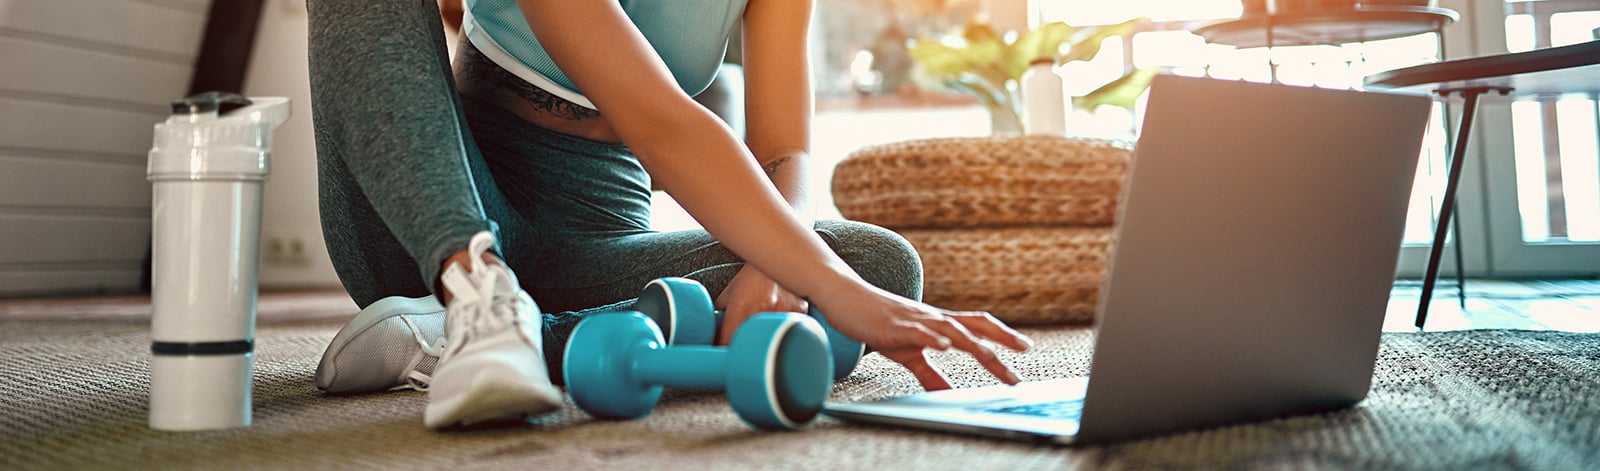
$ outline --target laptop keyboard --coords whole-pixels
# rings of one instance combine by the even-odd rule
[[[1005,406],[983,409],[985,412],[1024,415],[1055,419],[1075,419],[1081,416],[1083,405],[1083,399],[1074,399],[1061,401]]]

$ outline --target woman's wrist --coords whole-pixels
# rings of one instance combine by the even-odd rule
[[[768,178],[791,209],[796,218],[807,227],[814,227],[816,212],[816,204],[810,196],[808,165],[810,161],[809,153],[802,149],[787,149],[770,158],[762,159],[759,153],[757,159]]]
[[[832,304],[834,300],[847,299],[869,294],[874,288],[864,280],[840,259],[836,259],[825,265],[826,269],[823,276],[812,290],[799,294],[810,302],[818,304]]]

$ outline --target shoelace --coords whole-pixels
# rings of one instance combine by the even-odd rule
[[[516,284],[514,276],[504,266],[491,266],[483,262],[482,255],[495,241],[486,231],[474,237],[469,244],[470,272],[466,272],[457,265],[450,266],[441,278],[446,288],[453,296],[447,316],[447,331],[458,340],[442,347],[441,363],[446,362],[463,348],[470,338],[477,336],[478,332],[490,332],[512,325],[531,345],[541,344],[527,328],[532,319],[523,314],[531,310],[522,307],[534,303]],[[503,278],[509,283],[510,289],[498,289]]]
[[[403,383],[390,389],[394,390],[413,389],[420,391],[427,391],[431,383],[431,376],[416,370],[428,357],[441,358],[445,345],[446,339],[443,335],[439,337],[431,345],[423,336],[420,329],[407,318],[401,315],[400,319],[413,334],[414,339],[421,348],[412,358],[402,372],[400,377]]]
[[[500,266],[488,267],[480,265],[474,269],[484,271],[484,278],[479,280],[480,297],[476,307],[479,313],[470,323],[470,327],[474,332],[496,331],[510,327],[516,329],[526,342],[533,345],[543,345],[537,335],[538,329],[532,327],[536,318],[529,314],[537,311],[537,305],[526,292],[517,287],[514,277],[506,268]],[[512,287],[508,290],[497,290],[498,283],[502,277],[508,280]],[[489,299],[485,304],[484,299]]]

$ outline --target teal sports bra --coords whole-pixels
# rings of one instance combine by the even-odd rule
[[[677,83],[688,95],[696,95],[705,90],[714,78],[725,54],[729,36],[735,23],[742,15],[747,0],[619,0],[622,8],[668,67]],[[464,33],[473,45],[498,65],[533,85],[581,106],[593,109],[594,105],[552,61],[535,37],[515,0],[465,0]]]

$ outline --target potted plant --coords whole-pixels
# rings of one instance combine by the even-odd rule
[[[1144,17],[1113,25],[1089,28],[1076,28],[1061,22],[1052,23],[1015,35],[1013,41],[1007,42],[990,26],[979,21],[967,24],[961,35],[942,38],[922,38],[912,42],[908,51],[923,79],[918,82],[927,88],[959,92],[971,95],[987,108],[996,134],[1021,132],[1022,103],[1017,84],[1032,62],[1041,59],[1053,59],[1056,64],[1089,60],[1099,53],[1102,42],[1109,37],[1127,35]],[[1085,95],[1072,98],[1075,108],[1090,109],[1103,104],[1130,108],[1148,86],[1158,69],[1140,69],[1127,74]]]

